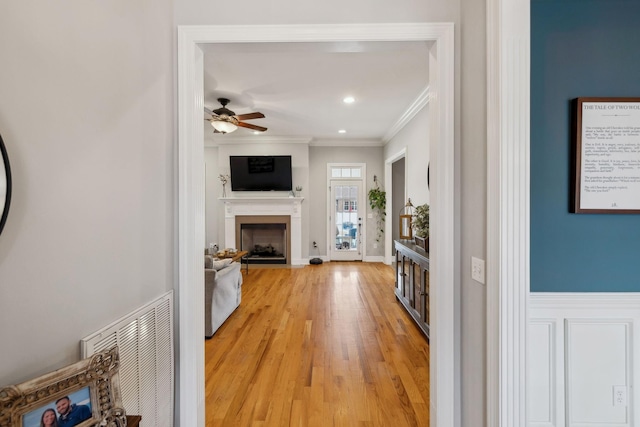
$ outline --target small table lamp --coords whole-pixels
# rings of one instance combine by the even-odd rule
[[[401,239],[412,239],[412,219],[414,212],[414,207],[409,198],[407,202],[404,207],[400,210],[399,221],[400,234],[399,237]]]

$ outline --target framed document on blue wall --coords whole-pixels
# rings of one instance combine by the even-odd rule
[[[572,129],[573,149],[572,164],[573,174],[570,211],[576,213],[640,213],[640,98],[575,98],[572,104],[573,125]]]

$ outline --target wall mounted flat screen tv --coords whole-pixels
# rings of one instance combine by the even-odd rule
[[[292,180],[291,155],[275,155],[273,156],[230,156],[231,185],[232,191],[292,191]]]

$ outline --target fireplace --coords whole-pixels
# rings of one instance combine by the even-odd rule
[[[258,224],[277,223],[286,224],[286,248],[285,255],[287,264],[296,265],[303,265],[307,263],[302,258],[302,205],[303,197],[275,197],[236,197],[222,198],[225,206],[224,212],[225,216],[225,232],[224,237],[225,247],[236,248],[241,247],[241,230],[240,225],[244,223],[251,224]]]
[[[283,264],[287,263],[286,252],[287,254],[286,229],[286,223],[257,223],[259,224],[246,223],[240,224],[241,242],[240,249],[248,251],[247,260],[250,263],[257,263],[264,264],[268,263]]]
[[[291,259],[290,242],[290,217],[281,215],[262,215],[256,216],[240,215],[235,217],[236,225],[236,240],[238,249],[248,251],[247,262],[257,264],[285,264],[289,263]]]

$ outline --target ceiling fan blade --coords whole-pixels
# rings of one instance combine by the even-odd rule
[[[213,115],[214,114],[212,110],[211,110],[206,107],[204,107],[204,112],[209,115]]]
[[[267,128],[265,127],[257,126],[255,125],[242,122],[239,122],[238,121],[237,126],[251,129],[263,132],[267,130]]]
[[[263,114],[259,112],[253,112],[255,113],[251,113],[239,115],[234,116],[239,120],[245,120],[252,119],[263,118],[265,117],[264,114]]]

